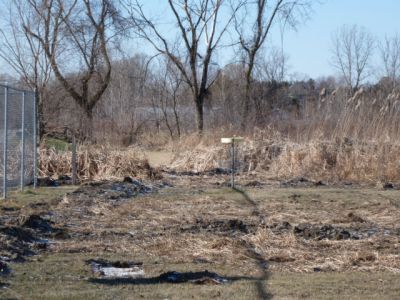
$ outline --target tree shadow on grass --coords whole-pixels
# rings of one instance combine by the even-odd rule
[[[110,285],[122,285],[126,284],[141,285],[150,285],[166,283],[176,284],[189,282],[190,283],[201,284],[212,283],[216,284],[221,283],[229,283],[240,280],[255,280],[256,278],[244,276],[233,276],[223,277],[211,272],[206,271],[198,272],[175,272],[173,271],[171,272],[164,273],[159,276],[146,278],[90,278],[88,282],[94,283]]]
[[[268,266],[268,261],[263,258],[260,254],[255,251],[255,247],[251,244],[247,244],[247,251],[249,256],[255,260],[260,271],[262,275],[257,279],[255,284],[259,295],[259,299],[271,299],[272,295],[266,290],[265,285],[269,277]],[[241,194],[246,202],[251,205],[252,209],[252,215],[259,217],[260,224],[266,224],[264,217],[261,213],[258,205],[245,191],[238,188],[234,188],[233,190]]]

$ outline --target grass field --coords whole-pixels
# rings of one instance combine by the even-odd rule
[[[235,191],[223,186],[224,178],[175,177],[166,178],[173,187],[156,189],[147,194],[129,198],[113,193],[104,186],[83,186],[74,192],[74,187],[56,189],[44,188],[15,195],[1,204],[1,216],[0,223],[2,227],[20,224],[22,216],[39,215],[52,221],[53,226],[68,231],[68,237],[53,237],[46,250],[38,250],[36,255],[28,256],[25,263],[9,263],[13,273],[0,278],[3,287],[0,291],[0,299],[270,299],[338,299],[397,299],[400,294],[400,211],[400,192],[396,190],[333,187],[281,187],[271,184]],[[113,261],[141,261],[146,275],[140,279],[109,279],[93,273],[85,261],[96,257]],[[206,270],[214,272],[229,279],[229,283],[220,285],[187,283],[175,284],[158,282],[158,276],[167,271],[200,272]]]

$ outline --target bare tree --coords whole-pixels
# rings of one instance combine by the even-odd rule
[[[280,82],[284,81],[284,80],[287,75],[289,66],[288,65],[289,56],[280,49],[276,47],[271,47],[265,56],[261,58],[259,64],[257,68],[257,73],[261,80],[265,80],[269,82]]]
[[[36,94],[39,125],[39,136],[40,138],[44,135],[45,125],[43,115],[43,99],[47,85],[50,79],[51,71],[50,63],[45,54],[43,48],[39,42],[29,34],[23,25],[22,20],[33,18],[33,13],[28,8],[26,1],[17,0],[10,3],[10,7],[3,7],[4,11],[7,11],[8,18],[3,19],[3,26],[0,30],[0,56],[18,75],[25,85],[34,90]],[[31,24],[37,29],[38,23]]]
[[[354,25],[352,26],[344,25],[333,35],[332,40],[333,47],[332,50],[332,65],[339,71],[351,93],[354,93],[360,86],[370,75],[370,61],[373,54],[375,42],[373,37],[365,28]]]
[[[171,60],[166,57],[158,57],[156,66],[153,69],[151,82],[148,86],[148,88],[151,92],[151,104],[156,121],[159,127],[162,120],[168,130],[171,139],[175,138],[175,130],[176,132],[176,136],[180,137],[181,135],[180,119],[178,109],[178,100],[182,87],[182,78],[180,72],[175,67]]]
[[[144,95],[144,90],[146,89],[148,77],[147,74],[147,65],[148,57],[144,55],[135,55],[131,58],[113,62],[112,74],[110,84],[103,96],[95,108],[96,117],[99,113],[102,115],[96,125],[103,127],[100,131],[109,140],[114,138],[113,142],[118,142],[119,136],[123,136],[123,143],[128,145],[134,142],[145,122],[138,118],[139,108],[143,101]]]
[[[196,126],[198,133],[202,133],[204,126],[204,102],[210,88],[217,77],[210,75],[213,55],[216,50],[233,19],[234,14],[240,6],[243,1],[237,1],[233,14],[227,16],[222,14],[224,0],[205,0],[201,1],[179,0],[168,0],[168,6],[177,26],[179,42],[169,37],[170,35],[164,34],[160,27],[146,15],[141,4],[137,1],[128,3],[125,5],[131,17],[130,19],[139,36],[151,44],[157,52],[166,56],[176,67],[182,75],[183,80],[190,88],[193,100],[196,110]],[[205,40],[204,46],[200,41]]]
[[[110,81],[111,67],[108,45],[110,38],[108,34],[116,12],[115,8],[111,0],[92,1],[86,0],[27,0],[30,9],[35,15],[31,18],[23,18],[24,29],[27,33],[38,41],[49,61],[55,76],[75,102],[84,110],[88,122],[84,134],[87,139],[91,136],[92,130],[93,109],[105,91]],[[68,75],[74,67],[79,70],[77,75],[79,79],[70,80]]]
[[[393,37],[390,38],[386,36],[384,40],[380,45],[380,56],[383,63],[384,68],[385,72],[385,76],[389,78],[391,82],[393,88],[396,87],[400,74],[400,34],[396,33]]]
[[[240,45],[245,55],[244,62],[246,66],[245,71],[246,82],[244,103],[243,108],[243,117],[241,125],[242,129],[246,128],[247,121],[250,110],[251,102],[251,90],[253,71],[256,63],[257,55],[264,44],[271,31],[271,29],[276,22],[280,21],[285,25],[287,24],[293,27],[297,24],[300,16],[302,17],[306,16],[310,8],[310,1],[302,0],[276,0],[272,1],[264,0],[258,0],[254,1],[247,1],[244,11],[244,13],[235,17],[235,29],[239,36]],[[255,11],[254,15],[247,13]]]

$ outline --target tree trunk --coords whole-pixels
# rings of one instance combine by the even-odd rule
[[[251,89],[251,71],[249,70],[246,75],[246,79],[245,94],[243,108],[243,113],[241,125],[241,130],[244,131],[247,129],[249,113],[250,113],[250,105],[251,99],[250,95]]]
[[[85,118],[81,134],[81,139],[84,141],[88,141],[93,143],[97,142],[95,141],[95,137],[93,135],[93,114],[92,110],[85,110],[85,114],[84,118]]]
[[[45,133],[45,122],[43,116],[44,116],[43,111],[43,93],[38,91],[38,89],[35,90],[35,91],[37,115],[38,120],[37,121],[38,131],[37,129],[39,144],[42,139]]]
[[[182,137],[181,136],[180,122],[178,112],[177,113],[176,100],[174,95],[174,100],[173,111],[174,113],[176,126],[177,130],[178,138]]]
[[[197,133],[201,136],[203,132],[204,126],[203,104],[204,96],[202,95],[198,95],[200,96],[196,96],[194,100],[195,101],[196,109],[196,125]]]

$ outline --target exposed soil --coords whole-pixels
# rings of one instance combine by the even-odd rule
[[[246,223],[241,220],[237,219],[215,220],[211,220],[197,219],[194,224],[186,226],[181,226],[180,229],[181,232],[199,233],[200,232],[211,232],[215,234],[220,234],[224,235],[231,234],[229,235],[238,234],[245,234],[254,233],[257,229],[257,224],[253,223]]]
[[[6,261],[21,262],[25,261],[27,257],[34,255],[41,251],[46,249],[49,245],[49,239],[65,239],[69,237],[67,230],[64,228],[54,226],[54,223],[36,214],[33,214],[29,216],[10,216],[8,219],[7,225],[0,226],[0,261]]]
[[[187,272],[183,273],[181,272],[171,271],[161,274],[158,278],[159,282],[176,283],[182,283],[189,282],[197,284],[220,284],[227,283],[230,281],[222,276],[221,276],[216,273],[206,270],[202,272]]]
[[[325,239],[332,240],[345,240],[349,239],[354,240],[366,239],[374,235],[387,236],[400,236],[400,228],[393,228],[395,229],[361,226],[347,227],[347,228],[335,226],[328,224],[321,225],[315,224],[303,223],[294,227],[294,234],[299,237],[303,237],[305,239],[312,239],[321,240]]]

